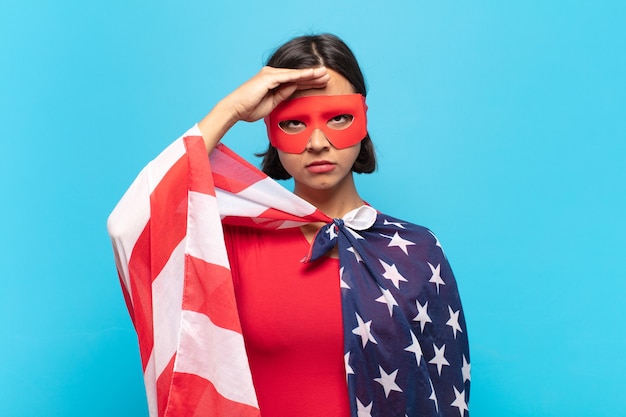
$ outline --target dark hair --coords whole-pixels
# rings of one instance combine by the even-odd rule
[[[283,68],[298,69],[324,66],[337,72],[349,81],[357,93],[367,96],[365,81],[355,56],[346,44],[340,39],[334,35],[328,34],[319,34],[294,38],[277,49],[269,59],[266,65],[277,68]],[[360,152],[352,168],[353,173],[372,173],[376,168],[376,158],[373,144],[368,133],[361,142]],[[292,176],[285,170],[280,161],[276,148],[268,143],[268,149],[263,153],[256,154],[263,157],[261,170],[274,179],[288,179]]]

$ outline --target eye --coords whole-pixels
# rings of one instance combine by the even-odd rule
[[[279,122],[279,126],[285,133],[292,134],[296,134],[301,132],[306,129],[306,123],[296,120],[286,120]]]
[[[327,126],[335,130],[341,130],[345,129],[350,126],[353,120],[353,116],[349,114],[342,114],[334,117],[328,120]]]

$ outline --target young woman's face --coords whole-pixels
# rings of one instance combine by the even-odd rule
[[[285,152],[278,149],[278,154],[281,162],[286,171],[294,178],[296,193],[307,189],[318,190],[330,190],[337,189],[347,181],[352,182],[352,167],[360,151],[361,143],[342,149],[335,148],[320,129],[316,129],[312,133],[303,152],[298,154]],[[348,80],[333,70],[328,70],[331,78],[325,88],[298,91],[292,98],[316,95],[339,95],[354,94],[355,92]],[[339,117],[329,123],[337,123],[336,128],[340,128],[339,124],[348,123],[344,118]],[[298,126],[284,126],[284,129],[298,129]]]

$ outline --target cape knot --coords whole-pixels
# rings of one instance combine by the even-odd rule
[[[377,216],[377,212],[372,206],[364,205],[349,212],[340,219],[345,225],[351,229],[356,230],[366,230],[373,226],[376,220]]]
[[[303,261],[307,262],[315,260],[322,256],[337,245],[338,238],[342,231],[346,228],[356,231],[369,229],[375,222],[377,215],[377,211],[370,206],[364,205],[348,213],[342,218],[335,218],[329,223],[323,226],[316,235],[311,246],[309,253]]]

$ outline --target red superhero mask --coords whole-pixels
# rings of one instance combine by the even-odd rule
[[[360,142],[367,134],[367,126],[365,97],[360,94],[351,94],[347,95],[319,95],[302,97],[282,102],[265,118],[270,144],[284,152],[298,154],[304,151],[315,129],[320,129],[332,145],[338,149],[350,147]]]

